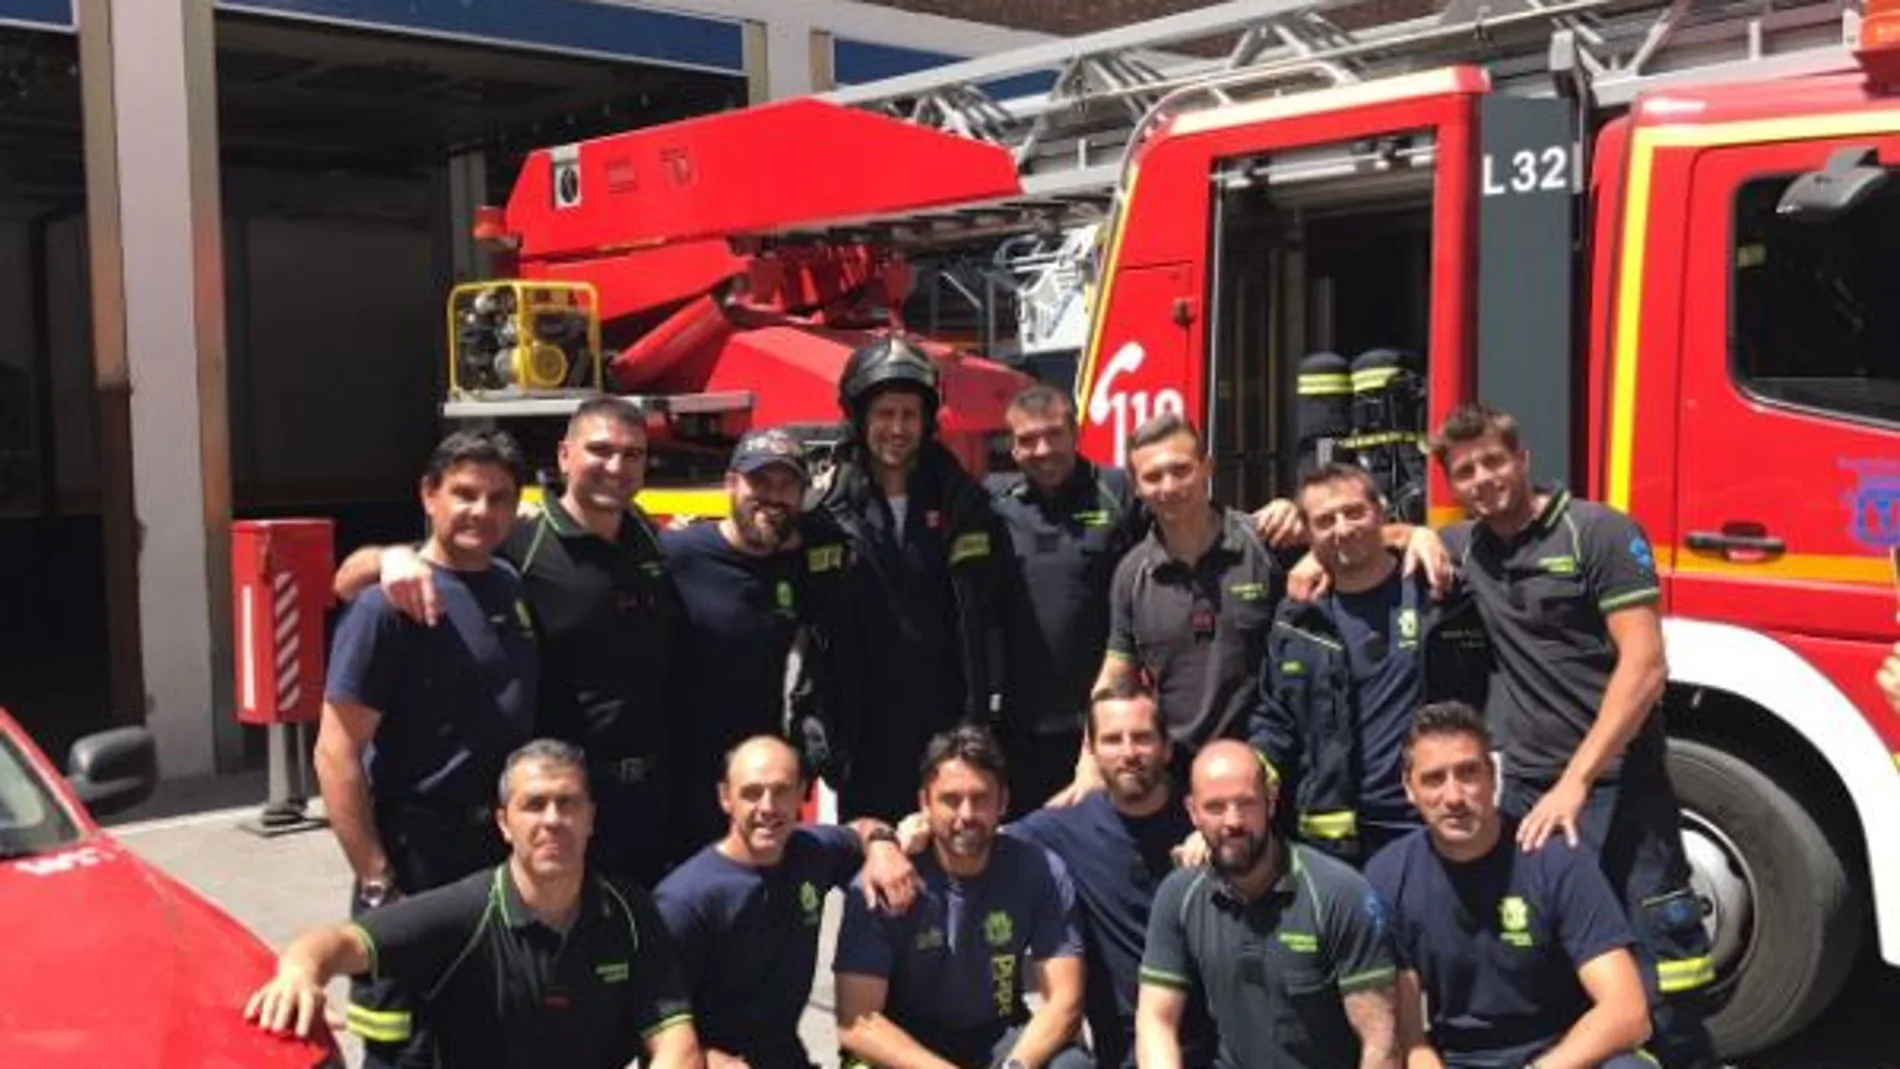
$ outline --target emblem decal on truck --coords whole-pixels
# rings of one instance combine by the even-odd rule
[[[1857,544],[1872,549],[1887,549],[1900,545],[1900,460],[1843,458],[1839,463],[1856,476],[1854,487],[1842,498],[1849,514],[1848,534]]]
[[[1131,340],[1124,343],[1105,364],[1089,399],[1086,413],[1089,423],[1101,425],[1112,423],[1115,466],[1125,466],[1127,459],[1127,441],[1134,430],[1154,417],[1166,413],[1186,414],[1185,398],[1179,389],[1168,387],[1153,391],[1142,389],[1130,391],[1118,385],[1118,381],[1137,372],[1148,355],[1139,341]]]

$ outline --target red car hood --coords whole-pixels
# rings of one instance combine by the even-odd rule
[[[294,1042],[266,1035],[243,1021],[240,1013],[249,991],[272,974],[274,958],[259,940],[231,919],[103,834],[71,848],[0,864],[0,1035],[0,1066],[16,1069],[81,1066],[150,1067],[205,1069],[315,1066],[330,1052],[329,1044]]]

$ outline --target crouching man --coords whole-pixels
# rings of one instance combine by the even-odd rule
[[[1518,844],[1516,821],[1502,818],[1495,803],[1497,780],[1490,737],[1481,716],[1464,704],[1449,702],[1422,707],[1409,730],[1403,753],[1406,792],[1427,825],[1373,857],[1366,876],[1388,906],[1400,967],[1398,1006],[1400,1038],[1409,1069],[1585,1069],[1653,1069],[1654,1062],[1635,1051],[1651,1032],[1644,987],[1633,949],[1635,938],[1594,856],[1556,836],[1534,853]]]
[[[432,1036],[440,1069],[560,1067],[622,1069],[637,1058],[651,1069],[704,1069],[684,983],[666,929],[650,899],[635,886],[589,873],[585,862],[594,816],[583,752],[565,743],[537,739],[510,754],[501,778],[497,824],[511,851],[507,862],[436,889],[421,892],[361,915],[352,923],[320,929],[297,938],[279,959],[277,975],[250,998],[244,1014],[267,1031],[306,1033],[323,1005],[323,986],[339,974],[389,979],[408,993]]]
[[[889,1069],[1090,1069],[1092,1061],[1073,1041],[1081,1022],[1085,976],[1071,880],[1057,857],[1030,843],[996,834],[1007,805],[1007,772],[1002,752],[989,732],[968,725],[938,735],[926,746],[919,803],[930,825],[932,846],[916,863],[925,890],[903,917],[871,911],[856,890],[847,897],[835,960],[838,1029],[846,1065],[869,1065]],[[1032,1015],[1022,998],[1031,967],[1042,1002]]]

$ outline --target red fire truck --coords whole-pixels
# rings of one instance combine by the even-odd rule
[[[1130,429],[1155,412],[1182,411],[1209,430],[1224,500],[1253,503],[1285,491],[1300,459],[1320,449],[1381,465],[1390,492],[1436,523],[1456,516],[1442,479],[1418,458],[1419,435],[1456,403],[1479,397],[1514,410],[1526,424],[1537,472],[1635,514],[1652,538],[1664,587],[1670,682],[1665,708],[1685,838],[1713,939],[1718,1043],[1736,1056],[1787,1038],[1826,1008],[1868,948],[1900,961],[1900,728],[1871,683],[1881,650],[1897,636],[1894,571],[1900,532],[1900,189],[1900,36],[1888,11],[1797,0],[1454,0],[1440,10],[1390,1],[1238,0],[1178,16],[839,92],[552,149],[531,158],[505,215],[488,221],[527,280],[582,285],[606,321],[654,349],[691,349],[699,371],[677,381],[788,399],[788,368],[826,403],[778,408],[772,420],[826,422],[838,360],[827,317],[901,308],[906,267],[1015,236],[1097,225],[1103,240],[1076,276],[1092,308],[1074,379],[1086,453],[1116,464]],[[976,360],[944,356],[983,375],[964,411],[994,411],[1010,379]],[[524,398],[516,383],[451,399],[463,416]],[[994,419],[962,423],[976,454]]]

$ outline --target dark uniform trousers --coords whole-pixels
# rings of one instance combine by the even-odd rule
[[[985,1069],[1002,1065],[1018,1041],[1025,1025],[1009,1027],[991,1046],[986,1059],[975,1058],[956,1060],[961,1069]],[[1058,1050],[1045,1064],[1045,1069],[1097,1069],[1095,1059],[1081,1046],[1073,1042]],[[876,1069],[874,1064],[847,1053],[841,1058],[841,1069]]]
[[[1480,1055],[1445,1054],[1442,1058],[1445,1069],[1523,1069],[1541,1050],[1530,1050],[1507,1056],[1494,1054]],[[1627,1053],[1616,1055],[1596,1065],[1596,1069],[1657,1069],[1655,1060],[1640,1053]]]
[[[1646,1046],[1666,1069],[1703,1069],[1717,1065],[1705,1024],[1705,993],[1714,976],[1711,949],[1698,902],[1689,884],[1690,869],[1681,842],[1677,799],[1664,775],[1627,775],[1621,782],[1594,786],[1580,816],[1579,838],[1598,854],[1610,887],[1621,896],[1634,933],[1652,1013],[1653,1035]],[[1502,808],[1520,819],[1552,785],[1506,776]]]
[[[633,881],[644,890],[652,890],[690,849],[700,846],[683,840],[683,830],[673,818],[675,786],[668,762],[657,756],[590,762],[590,779],[596,802],[596,825],[589,852],[599,871]]]
[[[408,895],[447,885],[500,862],[507,855],[488,805],[475,805],[455,810],[440,810],[409,806],[387,806],[376,813],[377,830],[393,868],[398,891]],[[347,1015],[351,1029],[364,1039],[364,1069],[431,1069],[435,1064],[434,1044],[428,1032],[414,1024],[412,994],[385,980],[358,978],[352,978]],[[353,919],[365,911],[353,886],[349,912]]]

